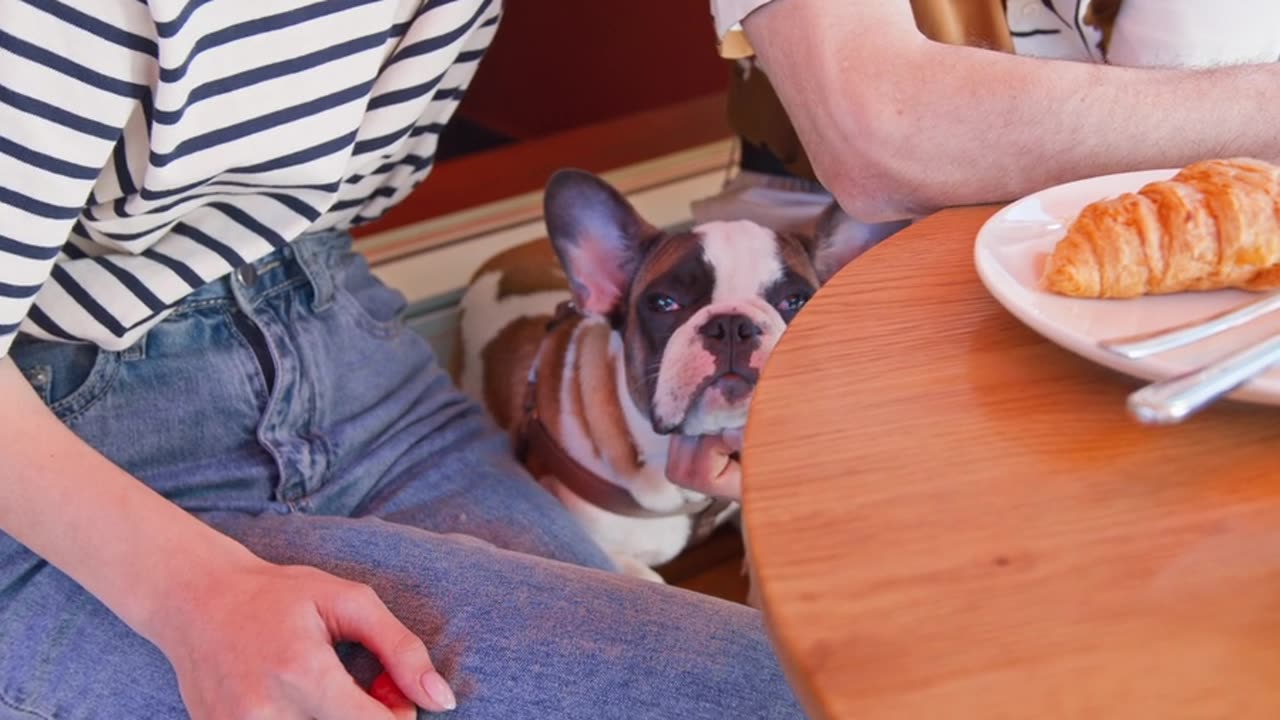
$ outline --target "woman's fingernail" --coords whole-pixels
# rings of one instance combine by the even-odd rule
[[[436,671],[428,671],[422,676],[421,683],[426,692],[438,703],[447,710],[455,710],[457,705],[455,696],[443,677]]]

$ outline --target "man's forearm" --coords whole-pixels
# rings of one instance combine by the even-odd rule
[[[58,421],[33,392],[11,360],[0,357],[0,457],[4,457],[4,472],[0,474],[0,528],[76,580],[140,633],[150,637],[157,597],[172,603],[197,592],[201,568],[253,560],[248,551],[163,498],[92,449]]]
[[[946,206],[1005,201],[1060,182],[1104,173],[1184,165],[1202,158],[1247,155],[1280,161],[1280,138],[1259,110],[1280,100],[1280,65],[1252,66],[1203,71],[1149,70],[1036,59],[930,42],[915,32],[908,13],[872,6],[872,0],[832,3],[821,0],[776,0],[747,19],[746,29],[822,180],[852,213],[869,222],[918,215]]]

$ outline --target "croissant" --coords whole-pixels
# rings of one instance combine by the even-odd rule
[[[1256,159],[1234,158],[1202,161],[1187,166],[1170,180],[1151,183],[1136,191],[1086,205],[1056,246],[1045,267],[1043,282],[1047,289],[1066,296],[1094,298],[1129,298],[1147,295],[1234,288],[1257,291],[1280,287],[1280,167]]]

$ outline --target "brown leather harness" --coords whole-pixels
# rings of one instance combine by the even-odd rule
[[[708,537],[715,528],[716,518],[731,505],[731,501],[717,498],[687,503],[673,510],[655,511],[640,504],[631,493],[591,471],[569,454],[554,437],[540,416],[537,405],[537,378],[551,333],[564,322],[581,315],[571,301],[563,301],[557,308],[546,328],[546,334],[540,344],[527,377],[521,425],[516,437],[517,459],[526,464],[535,457],[543,469],[576,495],[599,508],[618,515],[636,518],[659,518],[691,515],[693,524],[688,545],[695,545]]]

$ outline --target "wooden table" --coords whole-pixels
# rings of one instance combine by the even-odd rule
[[[746,534],[768,622],[788,674],[813,717],[850,719],[1051,718],[1280,718],[1280,409],[1222,404],[1178,427],[1148,429],[1127,418],[1123,398],[1139,383],[1092,364],[1038,337],[989,297],[972,268],[973,238],[995,207],[949,210],[916,224],[847,267],[802,312],[776,350],[757,392],[744,452]]]

